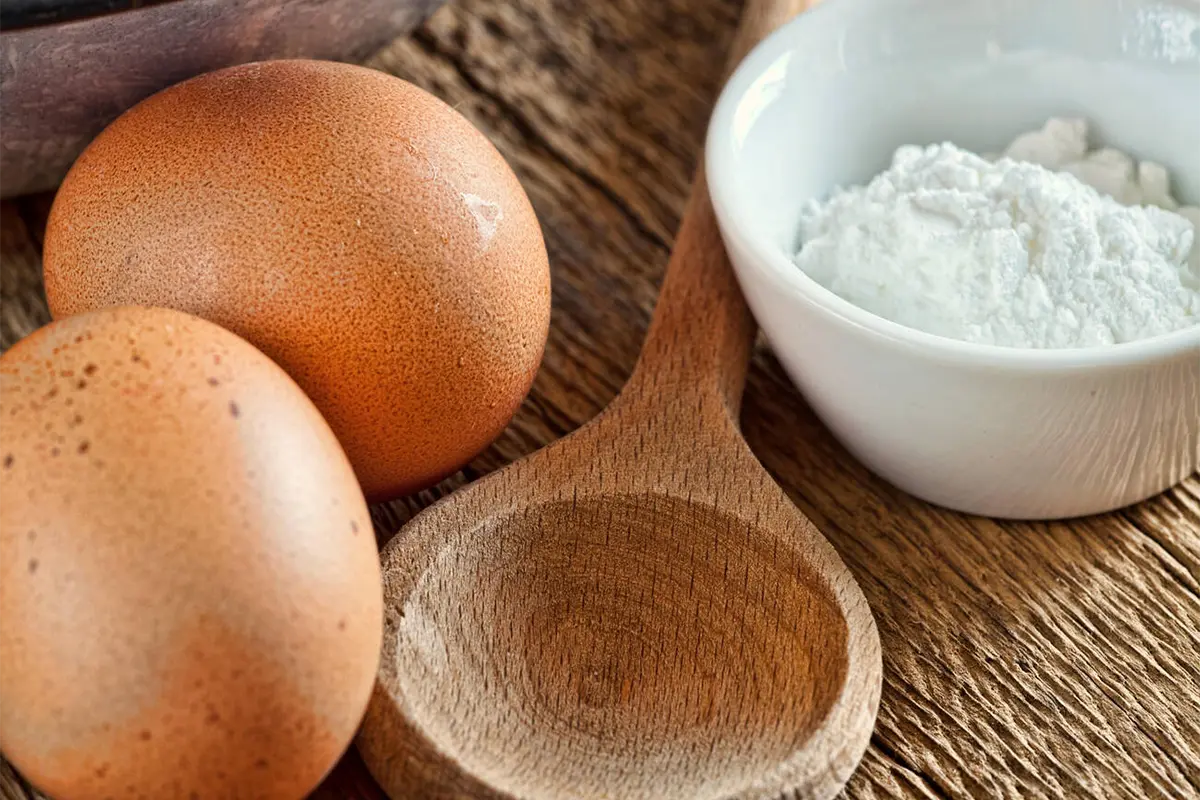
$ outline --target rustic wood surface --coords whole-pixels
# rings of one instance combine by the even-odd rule
[[[870,475],[830,438],[766,349],[758,348],[751,368],[741,419],[753,451],[833,545],[859,582],[875,614],[883,649],[884,683],[879,716],[869,750],[844,795],[853,798],[1198,798],[1200,792],[1200,480],[1195,476],[1163,495],[1115,514],[1055,523],[996,522],[942,511],[912,499]],[[431,500],[562,436],[597,415],[631,374],[685,201],[705,122],[740,6],[736,0],[582,3],[571,0],[455,0],[411,38],[392,43],[368,63],[422,84],[449,101],[491,136],[519,173],[543,222],[554,273],[554,315],[546,358],[531,395],[505,435],[463,473],[414,498],[373,509],[381,542]],[[38,277],[38,246],[48,198],[39,196],[3,204],[0,331],[5,346],[47,320]],[[380,800],[383,796],[352,752],[313,796],[321,800]],[[13,798],[33,797],[6,768],[0,770],[0,794]]]

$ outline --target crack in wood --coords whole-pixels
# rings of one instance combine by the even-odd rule
[[[880,734],[876,733],[871,736],[870,742],[879,752],[896,765],[898,769],[910,775],[932,796],[941,800],[953,800],[954,796],[943,787],[940,783],[923,771],[919,769],[883,740]]]

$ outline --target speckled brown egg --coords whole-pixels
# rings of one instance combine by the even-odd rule
[[[3,479],[0,536],[0,748],[31,781],[59,800],[118,798],[301,798],[317,784],[347,746],[365,709],[378,662],[382,625],[380,571],[366,505],[344,453],[311,402],[277,365],[240,338],[208,322],[168,309],[118,308],[61,320],[30,335],[0,358],[0,475]]]
[[[369,498],[384,499],[430,485],[467,462],[503,430],[528,390],[542,356],[550,318],[549,268],[539,225],[525,192],[499,152],[463,116],[422,89],[381,72],[344,64],[295,60],[243,65],[198,77],[154,95],[119,118],[79,158],[58,193],[45,235],[46,288],[55,317],[105,306],[135,304],[177,308],[210,319],[246,338],[282,365],[317,404],[342,443]]]

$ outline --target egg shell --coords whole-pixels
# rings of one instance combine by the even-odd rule
[[[246,342],[206,321],[163,309],[119,308],[64,319],[37,331],[0,357],[1,473],[0,538],[0,748],[32,782],[56,798],[301,798],[315,787],[348,745],[365,709],[378,663],[382,626],[382,602],[377,550],[366,506],[351,466],[314,406],[280,368]]]
[[[489,140],[443,101],[402,80],[361,66],[290,59],[248,64],[200,76],[154,95],[121,116],[79,157],[56,197],[46,230],[44,261],[47,293],[56,318],[104,306],[135,304],[176,308],[212,320],[246,338],[283,366],[320,408],[344,446],[370,499],[385,499],[428,486],[464,465],[502,431],[528,391],[541,358],[549,326],[550,280],[545,247],[533,208],[515,175]]]

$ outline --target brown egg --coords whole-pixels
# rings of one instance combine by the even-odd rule
[[[4,487],[0,524],[0,748],[31,781],[59,800],[114,798],[301,798],[318,783],[346,748],[363,714],[378,664],[382,625],[380,573],[368,512],[348,461],[316,409],[282,370],[246,342],[210,323],[172,310],[119,308],[61,320],[32,334],[0,358],[0,472]]]
[[[448,105],[409,83],[380,72],[343,64],[297,60],[249,64],[201,76],[154,95],[119,118],[80,157],[59,191],[45,233],[45,273],[48,297],[55,317],[122,303],[174,307],[214,321],[244,337],[282,365],[316,403],[341,441],[369,498],[384,499],[430,485],[466,463],[502,431],[528,390],[541,358],[550,320],[549,270],[541,232],[528,198],[507,163],[483,135]]]

